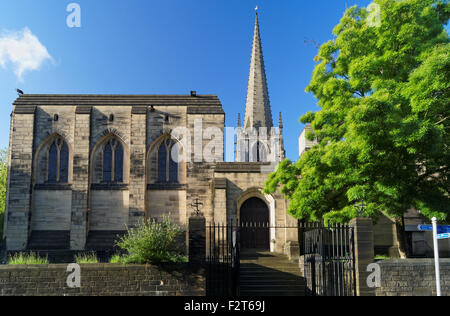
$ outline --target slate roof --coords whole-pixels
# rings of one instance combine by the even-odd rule
[[[25,94],[20,96],[14,101],[15,113],[28,113],[34,110],[35,106],[76,106],[87,110],[91,107],[96,106],[132,106],[136,107],[143,106],[188,106],[188,114],[224,114],[220,100],[216,95],[198,95],[194,97],[190,95],[88,95],[78,94],[74,95],[54,94]]]

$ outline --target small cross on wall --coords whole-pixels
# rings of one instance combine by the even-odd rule
[[[204,205],[203,204],[201,201],[200,203],[198,198],[195,198],[191,204],[192,208],[194,209],[194,213],[192,213],[192,215],[197,216],[202,216],[202,213],[200,211],[200,207]]]

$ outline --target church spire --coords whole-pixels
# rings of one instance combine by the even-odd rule
[[[261,42],[258,15],[257,8],[256,13],[252,52],[248,85],[246,107],[245,112],[244,127],[245,129],[254,127],[258,128],[263,127],[271,128],[273,125],[271,109],[267,84],[264,61]]]
[[[283,131],[283,127],[282,114],[283,113],[279,112],[279,161],[281,161],[285,159],[286,153],[284,148]]]
[[[282,118],[282,114],[280,111],[279,114],[279,128],[282,132],[283,126]]]

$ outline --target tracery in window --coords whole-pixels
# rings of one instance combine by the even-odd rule
[[[103,173],[102,182],[110,183],[113,182],[123,182],[123,169],[124,153],[122,144],[117,139],[113,138],[106,142],[103,148],[103,162],[102,169]]]
[[[69,159],[69,149],[67,143],[60,137],[56,137],[53,141],[49,147],[48,153],[47,178],[47,183],[68,183]]]
[[[169,138],[167,138],[160,143],[158,150],[157,158],[158,174],[158,182],[163,183],[178,183],[178,152],[176,144],[178,144],[175,141]]]

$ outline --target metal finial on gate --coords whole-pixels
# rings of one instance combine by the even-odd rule
[[[357,208],[358,216],[360,216],[365,217],[366,215],[364,214],[367,207],[367,204],[364,202],[360,202],[356,204],[355,205],[356,210]]]
[[[195,198],[191,204],[194,210],[194,214],[193,212],[192,215],[196,216],[200,216],[204,215],[200,212],[200,206],[203,206],[203,203],[198,201],[200,200],[197,198]]]

